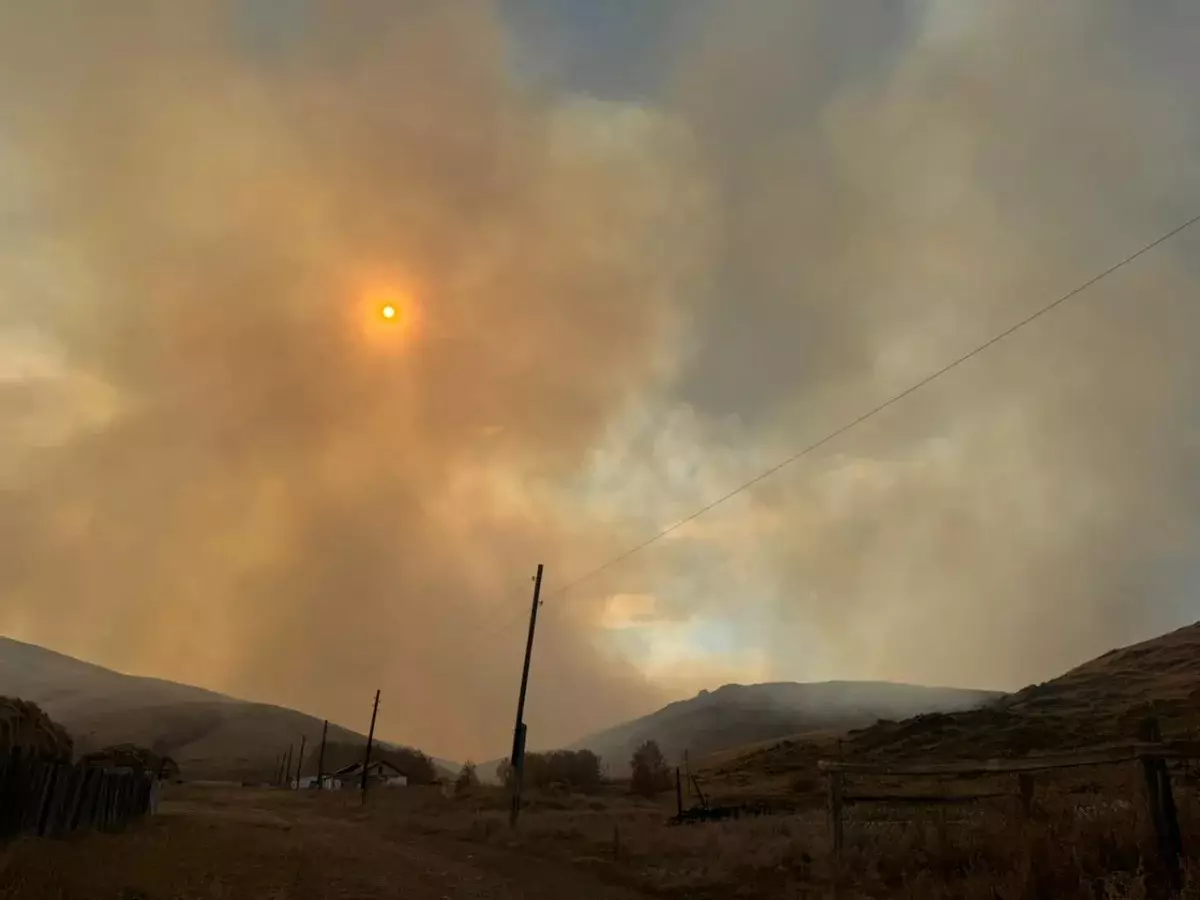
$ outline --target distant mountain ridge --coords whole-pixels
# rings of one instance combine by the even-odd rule
[[[832,681],[815,683],[780,682],[746,685],[730,684],[713,691],[702,690],[693,698],[677,701],[653,713],[588,736],[570,745],[567,749],[589,749],[599,754],[613,775],[624,774],[633,751],[647,739],[657,740],[668,759],[677,760],[686,752],[695,757],[764,741],[824,730],[842,730],[869,725],[880,719],[902,719],[926,713],[963,711],[989,704],[1005,696],[1002,692],[881,682]]]
[[[280,755],[292,744],[298,753],[302,736],[311,747],[321,740],[323,720],[291,709],[233,698],[210,690],[159,679],[127,675],[31,644],[0,636],[0,693],[34,702],[72,734],[77,755],[114,744],[134,743],[176,760],[184,778],[257,781],[272,778]],[[365,744],[366,736],[330,723],[328,740],[348,744]],[[446,775],[455,764],[435,760]]]

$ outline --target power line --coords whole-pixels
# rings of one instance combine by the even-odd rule
[[[459,633],[458,638],[461,645],[470,647],[474,646],[474,642],[485,637],[491,637],[518,625],[519,616],[506,616],[501,620],[499,613],[510,612],[512,608],[509,604],[525,598],[526,587],[521,594],[513,593],[500,603],[491,604],[484,610],[481,618],[472,626]]]
[[[1006,329],[854,419],[822,437],[666,528],[552,591],[547,597],[557,596],[626,560],[712,510],[879,414],[1061,306],[1151,250],[1181,233],[1200,221],[1199,214],[1161,235],[1086,281],[1048,303]]]

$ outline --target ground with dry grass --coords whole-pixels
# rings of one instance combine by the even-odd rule
[[[0,851],[0,897],[4,900],[307,900],[398,898],[425,900],[456,898],[480,900],[557,900],[574,897],[602,900],[635,900],[642,895],[596,882],[588,872],[567,866],[530,862],[491,847],[437,835],[417,827],[411,812],[391,804],[372,804],[363,810],[352,793],[322,795],[247,788],[176,788],[165,798],[159,815],[122,834],[92,834],[65,841],[24,840]],[[408,798],[418,799],[418,788]]]
[[[908,898],[912,900],[1132,900],[1154,896],[1161,881],[1140,803],[1137,771],[1131,766],[1082,771],[1040,784],[1031,818],[1006,798],[937,808],[871,804],[852,807],[847,814],[845,853],[839,863],[831,859],[820,784],[791,775],[792,787],[780,782],[773,788],[781,813],[694,825],[668,826],[674,798],[635,799],[616,785],[599,795],[537,795],[530,797],[517,832],[508,828],[506,797],[486,787],[456,798],[435,789],[378,790],[363,809],[356,795],[226,788],[175,788],[157,818],[122,835],[93,835],[65,842],[25,841],[5,849],[0,870],[0,899],[49,898],[56,900],[157,900],[383,898],[597,898],[844,898]],[[1190,772],[1174,773],[1186,850],[1200,833],[1200,790]],[[711,803],[745,797],[746,786],[708,771],[703,782]],[[940,795],[957,788],[954,784],[901,785],[878,782],[856,786],[873,792],[917,789]],[[997,779],[971,788],[1004,790],[1008,782]],[[1183,897],[1200,898],[1200,890],[1189,886]]]

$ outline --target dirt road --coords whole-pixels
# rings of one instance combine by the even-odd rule
[[[0,898],[83,900],[329,900],[336,898],[427,900],[641,900],[643,894],[595,882],[586,872],[516,856],[476,844],[424,835],[395,821],[384,827],[367,817],[315,804],[280,802],[280,793],[229,790],[165,801],[159,815],[138,828],[120,835],[91,834],[72,841],[27,841],[0,851]]]

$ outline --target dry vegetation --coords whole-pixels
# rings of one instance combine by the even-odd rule
[[[508,797],[497,787],[377,789],[364,810],[355,794],[177,787],[169,794],[162,815],[125,835],[92,835],[66,842],[24,842],[5,849],[0,867],[0,900],[47,897],[59,900],[203,900],[241,897],[280,900],[326,900],[333,897],[500,898],[782,898],[951,900],[1137,900],[1165,895],[1134,764],[1039,774],[1033,813],[1024,815],[1012,779],[909,783],[855,775],[847,789],[852,795],[1002,793],[1009,796],[952,805],[857,804],[847,809],[845,852],[836,864],[830,856],[823,787],[815,762],[839,753],[851,758],[1012,756],[1038,749],[1063,749],[1131,736],[1151,696],[1167,737],[1193,730],[1200,665],[1200,629],[1193,626],[1145,645],[1111,653],[1050,683],[1030,688],[986,710],[879,724],[847,735],[812,734],[694,760],[711,804],[766,804],[774,814],[699,824],[667,825],[674,808],[673,790],[652,799],[634,797],[626,784],[607,784],[583,794],[548,776],[557,789],[530,791],[518,831],[507,828]],[[1200,780],[1194,767],[1175,767],[1173,775],[1189,878],[1182,897],[1200,900]]]
[[[311,898],[396,896],[394,885],[407,884],[406,897],[526,897],[807,898],[811,897],[991,900],[1131,900],[1162,895],[1133,765],[1040,780],[1035,815],[1027,821],[1007,799],[936,808],[860,805],[848,812],[845,855],[840,866],[831,861],[822,796],[815,779],[793,778],[801,791],[778,795],[793,812],[705,824],[668,826],[674,798],[638,799],[616,784],[594,795],[534,792],[515,834],[507,826],[507,797],[497,788],[480,788],[461,794],[430,788],[378,790],[363,810],[355,793],[326,794],[240,789],[175,788],[159,818],[125,835],[93,835],[71,842],[25,842],[8,849],[0,873],[0,897],[69,900],[182,900],[247,897],[304,900]],[[1191,772],[1174,773],[1185,840],[1200,833],[1200,793]],[[718,802],[727,796],[720,777],[709,774],[708,788]],[[876,782],[868,787],[885,791],[915,786]],[[917,788],[944,794],[948,785],[930,783]],[[1006,787],[1001,779],[970,788]],[[1200,898],[1194,885],[1182,896]]]
[[[1137,775],[1130,765],[1126,771],[1098,772],[1042,781],[1033,819],[1024,819],[1015,798],[936,808],[874,804],[857,806],[848,815],[844,860],[836,866],[829,856],[825,807],[815,779],[793,778],[801,792],[774,797],[779,808],[793,807],[790,813],[684,826],[665,826],[672,803],[641,803],[625,796],[536,798],[516,835],[506,829],[502,797],[479,795],[472,804],[451,804],[427,797],[424,809],[408,808],[409,825],[548,859],[567,860],[606,879],[660,896],[696,898],[825,897],[836,887],[841,898],[942,898],[1028,900],[1035,898],[1115,900],[1153,896],[1160,883],[1147,823],[1141,808]],[[913,785],[872,781],[873,792],[951,793],[955,790],[1005,790],[1014,787],[999,779],[989,782]],[[1200,826],[1200,800],[1190,776],[1175,773],[1185,840]],[[717,801],[730,796],[713,787]],[[1186,897],[1200,897],[1195,887]]]

